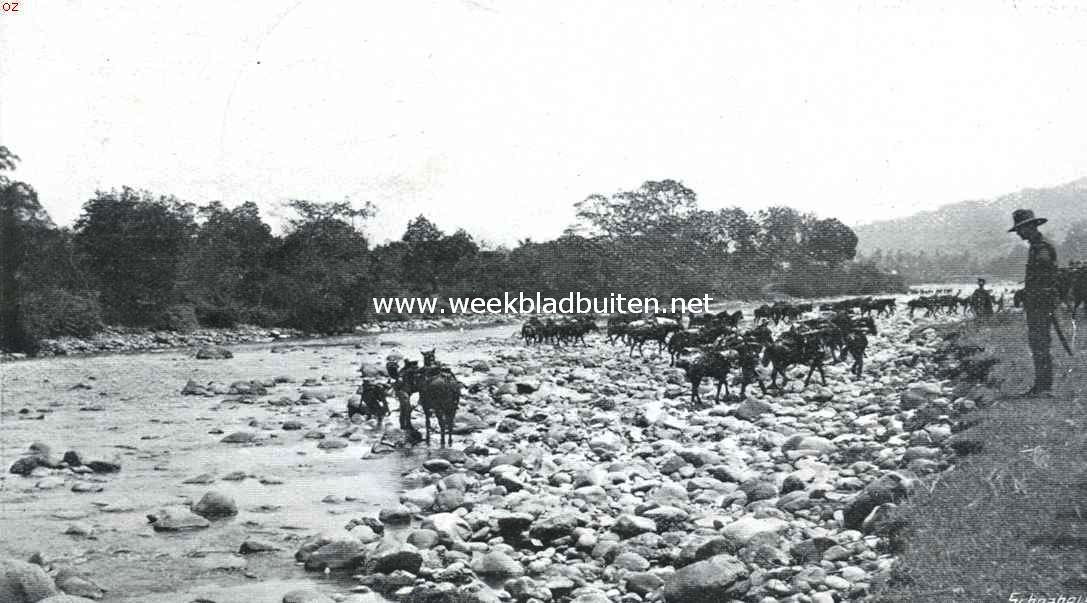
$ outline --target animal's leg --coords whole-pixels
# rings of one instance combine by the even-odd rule
[[[398,410],[399,412],[399,421],[401,430],[411,431],[411,418],[410,420],[411,411],[410,394],[405,395],[400,394],[397,396],[399,404]]]
[[[827,385],[824,368],[822,363],[818,363],[817,366],[821,377],[821,381],[824,387],[828,386]]]
[[[809,384],[811,378],[814,373],[816,366],[814,362],[810,367],[806,378],[804,382],[805,389]]]

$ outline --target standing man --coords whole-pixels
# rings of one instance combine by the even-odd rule
[[[976,316],[981,317],[988,317],[993,315],[993,298],[990,292],[985,289],[986,281],[984,278],[977,279],[978,287],[971,296],[970,301],[973,310]]]
[[[1058,272],[1057,255],[1054,246],[1039,232],[1038,227],[1048,219],[1035,217],[1033,210],[1019,209],[1013,212],[1013,226],[1008,232],[1015,232],[1020,238],[1029,242],[1029,253],[1024,280],[1023,301],[1027,325],[1028,339],[1034,363],[1034,383],[1025,396],[1052,396],[1053,368],[1050,350],[1051,342],[1050,325],[1051,317],[1057,301],[1056,289]]]

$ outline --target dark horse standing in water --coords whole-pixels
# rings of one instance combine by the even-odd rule
[[[408,432],[417,432],[411,424],[411,395],[417,393],[419,397],[419,404],[423,411],[425,419],[425,440],[429,446],[430,441],[431,425],[430,418],[433,413],[438,421],[440,446],[444,448],[452,443],[452,431],[455,417],[459,404],[462,385],[449,368],[439,364],[435,358],[435,349],[424,353],[425,366],[419,366],[417,361],[405,361],[404,367],[399,370],[396,390],[400,408],[400,428]]]

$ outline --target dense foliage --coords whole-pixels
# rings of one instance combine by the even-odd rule
[[[106,323],[187,331],[199,326],[230,327],[240,323],[295,327],[311,332],[333,333],[378,318],[370,301],[374,296],[500,296],[505,292],[559,296],[574,291],[598,297],[618,292],[628,296],[750,298],[778,292],[800,295],[878,292],[902,287],[871,264],[854,262],[858,238],[836,219],[819,219],[782,206],[750,214],[737,207],[711,211],[699,208],[695,193],[675,180],[653,181],[611,196],[594,195],[577,204],[578,222],[559,238],[539,243],[526,238],[513,248],[485,248],[463,229],[448,235],[422,215],[410,221],[401,239],[373,247],[362,230],[376,208],[298,200],[287,204],[292,213],[283,234],[275,236],[251,201],[230,209],[217,201],[201,207],[173,198],[130,189],[102,191],[86,202],[73,228],[57,228],[51,223],[30,186],[10,180],[4,173],[14,169],[17,157],[0,147],[2,265],[0,269],[5,348],[31,351],[38,338],[63,334],[86,336]]]

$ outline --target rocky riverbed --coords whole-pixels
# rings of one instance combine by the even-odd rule
[[[341,346],[258,345],[234,347],[232,359],[200,360],[179,353],[40,360],[6,365],[2,436],[4,462],[22,466],[3,480],[0,553],[36,563],[5,574],[51,586],[80,578],[79,593],[109,601],[578,601],[836,601],[864,599],[890,575],[895,531],[894,503],[908,496],[922,478],[947,466],[955,413],[983,402],[978,391],[936,380],[942,338],[901,314],[879,320],[863,378],[853,380],[843,364],[827,368],[828,385],[803,388],[796,374],[785,389],[694,410],[682,371],[668,367],[667,356],[631,357],[595,335],[587,347],[526,347],[513,338],[511,326],[458,333],[409,333]],[[359,368],[376,373],[392,349],[412,357],[433,346],[469,388],[461,403],[453,449],[401,448],[398,430],[345,420],[344,409],[357,384]]]
[[[62,337],[46,339],[40,342],[39,357],[82,355],[106,353],[127,353],[211,346],[296,340],[304,341],[348,339],[362,335],[373,335],[385,333],[485,327],[516,322],[516,317],[502,315],[461,315],[452,317],[430,318],[415,318],[399,321],[380,321],[356,327],[354,333],[333,338],[322,337],[287,328],[266,328],[244,324],[232,329],[200,329],[190,332],[164,331],[118,327],[109,327],[90,337]],[[5,361],[26,359],[26,354],[3,354]]]

